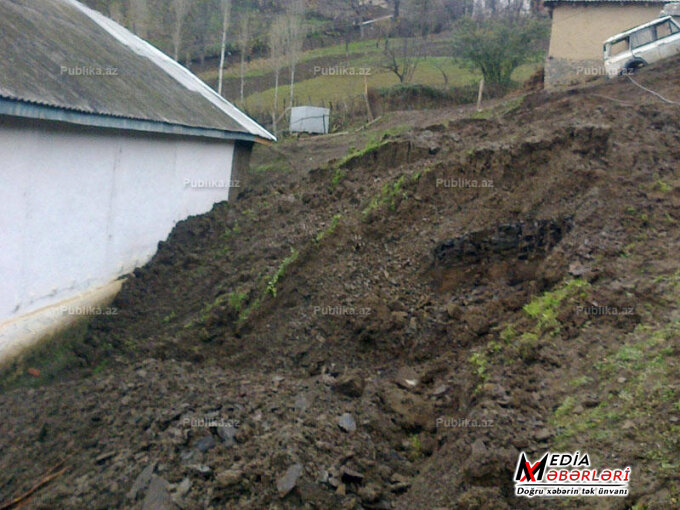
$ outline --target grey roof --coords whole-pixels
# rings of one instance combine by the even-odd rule
[[[614,5],[629,4],[654,4],[663,5],[669,2],[669,0],[544,0],[544,4],[548,5],[565,4],[610,4]]]
[[[27,117],[50,118],[76,123],[132,129],[181,133],[186,128],[186,134],[255,140],[275,140],[274,136],[215,92],[189,71],[155,48],[106,17],[74,0],[0,0],[0,113]]]

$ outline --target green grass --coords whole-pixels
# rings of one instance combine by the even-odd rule
[[[593,365],[590,371],[571,380],[569,386],[583,389],[567,396],[554,412],[549,422],[557,431],[554,447],[567,450],[575,446],[583,448],[595,445],[604,450],[620,444],[624,437],[632,443],[642,445],[635,454],[644,464],[651,463],[656,466],[656,476],[674,478],[680,468],[680,426],[663,418],[680,411],[680,389],[678,382],[677,339],[680,335],[680,318],[665,319],[656,307],[663,306],[655,301],[647,314],[647,321],[637,325],[634,331],[623,335]],[[661,302],[676,303],[680,300],[680,287],[676,274],[658,276],[653,281],[663,298]],[[580,413],[572,413],[587,385],[589,393],[597,392],[602,398],[595,407],[581,406]],[[677,503],[677,489],[671,499]]]
[[[566,446],[572,438],[602,439],[601,432],[605,430],[613,430],[617,423],[627,420],[639,422],[649,433],[645,439],[651,444],[656,444],[656,448],[650,453],[661,457],[668,462],[677,462],[676,455],[680,446],[677,437],[671,438],[667,428],[646,427],[642,425],[658,414],[663,407],[673,408],[680,397],[680,391],[672,381],[676,379],[673,350],[667,344],[669,340],[676,337],[680,331],[680,322],[675,322],[661,327],[639,326],[628,337],[624,344],[617,347],[595,365],[598,385],[602,390],[616,385],[618,393],[603,392],[606,396],[595,408],[585,410],[580,415],[570,413],[576,402],[574,396],[567,396],[554,413],[551,421],[559,431],[558,442]],[[584,375],[571,382],[573,386],[591,385],[594,379]],[[662,446],[670,441],[676,453]],[[657,433],[661,436],[658,441],[652,440]]]
[[[561,328],[559,316],[565,307],[572,306],[575,299],[582,300],[586,298],[591,285],[586,281],[578,279],[568,279],[554,289],[535,297],[522,308],[527,318],[516,323],[508,324],[499,330],[498,337],[500,341],[493,339],[488,342],[482,351],[478,353],[475,361],[479,362],[482,355],[486,356],[485,361],[503,364],[509,360],[518,358],[526,361],[532,358],[533,354],[542,341],[547,341],[558,334]],[[525,324],[528,318],[530,323]]]
[[[396,180],[392,182],[386,182],[382,187],[380,192],[372,198],[362,212],[364,218],[374,211],[384,205],[389,205],[390,209],[394,210],[396,208],[397,200],[400,197],[404,199],[408,197],[407,193],[403,189],[403,185],[406,179],[406,175],[402,175]]]
[[[486,382],[488,379],[488,372],[489,360],[484,352],[475,352],[470,356],[469,360],[473,367],[475,374],[479,377],[482,382]]]
[[[272,277],[268,281],[265,293],[270,294],[272,297],[276,297],[278,292],[277,287],[278,284],[285,274],[289,266],[296,261],[299,255],[298,251],[294,249],[291,249],[291,254],[282,261],[279,267]]]
[[[83,317],[62,331],[41,340],[32,346],[27,348],[14,360],[0,368],[0,390],[4,391],[19,387],[37,387],[62,380],[71,373],[82,368],[82,361],[76,353],[81,350],[79,346],[83,345],[91,318]],[[100,372],[106,366],[102,364],[94,370]],[[38,371],[39,375],[32,375],[28,372],[29,368],[33,372]],[[103,352],[111,346],[101,346]]]
[[[501,117],[510,113],[518,109],[522,104],[524,100],[524,95],[523,95],[504,101],[500,104],[490,108],[477,111],[472,114],[472,119],[481,119],[486,120],[497,117]]]
[[[228,304],[232,310],[239,314],[242,311],[243,305],[248,295],[244,292],[233,292],[229,294],[227,300]]]
[[[245,305],[246,295],[239,295],[239,300],[238,304],[240,313],[239,314],[238,323],[242,324],[255,312],[259,309],[265,299],[269,296],[276,298],[278,294],[278,285],[285,275],[290,265],[294,263],[298,258],[301,253],[297,250],[292,248],[290,255],[283,260],[273,275],[265,280],[266,284],[264,290],[260,296],[259,296],[246,306]]]
[[[346,65],[347,61],[345,57],[345,45],[343,44],[322,47],[306,51],[300,57],[299,64],[303,64],[317,59],[338,57],[338,64]],[[361,60],[356,58],[356,54],[360,54],[361,59],[366,54],[370,55],[380,53],[383,51],[375,48],[375,40],[359,41],[351,42],[349,46],[350,60],[350,65],[354,65]],[[251,78],[255,78],[267,75],[273,71],[273,65],[271,59],[267,58],[263,58],[253,60],[249,63],[244,77]],[[224,70],[224,79],[240,79],[240,63]],[[204,81],[216,81],[218,77],[218,69],[213,69],[199,74]],[[283,73],[284,82],[287,76]]]
[[[336,214],[332,219],[330,225],[324,230],[318,233],[314,240],[316,245],[320,245],[323,241],[325,239],[329,237],[334,233],[337,228],[342,217],[342,214]]]
[[[222,240],[227,240],[232,238],[232,236],[240,234],[242,230],[237,220],[234,224],[232,227],[226,227],[224,231],[221,236]]]
[[[562,286],[554,291],[544,293],[543,295],[535,298],[523,307],[524,312],[530,317],[536,321],[536,326],[533,333],[539,334],[542,330],[549,329],[555,332],[559,332],[560,324],[557,318],[559,311],[560,313],[562,303],[568,298],[580,293],[589,286],[588,282],[578,279],[568,281]]]
[[[337,168],[333,174],[331,180],[329,189],[332,193],[347,175],[347,172],[341,168]]]
[[[334,166],[341,168],[347,165],[348,162],[356,158],[361,157],[374,152],[388,143],[389,143],[390,139],[398,136],[412,128],[407,125],[401,125],[386,130],[375,133],[369,138],[363,148],[359,149],[351,147],[346,155],[337,162]]]
[[[422,442],[419,434],[412,434],[409,439],[409,444],[410,448],[407,454],[410,460],[413,462],[417,461],[423,457],[423,451]]]
[[[399,84],[398,78],[391,72],[383,68],[384,56],[382,46],[376,47],[375,40],[353,42],[350,46],[350,59],[346,60],[344,44],[320,48],[308,51],[302,55],[301,63],[307,62],[317,59],[338,59],[334,62],[327,62],[323,64],[333,66],[338,65],[357,68],[370,68],[371,72],[367,79],[368,86],[374,88],[388,88]],[[323,105],[362,96],[364,92],[364,76],[323,76],[319,75],[296,83],[294,95],[296,103]],[[456,63],[451,57],[424,57],[419,63],[411,83],[444,88],[445,82],[442,71],[448,76],[448,87],[464,86],[478,83],[482,75]],[[272,87],[266,90],[254,93],[246,97],[244,106],[247,110],[257,112],[270,111],[273,104],[274,91]],[[251,63],[247,74],[249,78],[265,77],[272,73],[271,63],[264,58]],[[515,82],[522,83],[537,71],[539,64],[526,64],[517,68],[512,77]],[[290,98],[290,87],[286,82],[287,76],[284,72],[279,90],[280,105],[278,110],[283,111],[283,98]],[[211,82],[216,80],[216,70],[200,75],[204,80]],[[236,78],[240,75],[237,67],[226,71],[226,77]],[[441,44],[448,44],[445,39]]]
[[[655,182],[654,187],[654,189],[659,191],[663,193],[667,193],[671,192],[673,188],[668,184],[660,179],[659,179]]]

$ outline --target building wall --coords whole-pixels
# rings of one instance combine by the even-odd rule
[[[663,4],[623,5],[619,4],[607,5],[567,5],[561,4],[553,7],[551,40],[548,59],[546,63],[546,85],[549,87],[561,84],[584,81],[594,75],[604,75],[603,52],[603,41],[616,34],[659,17]]]
[[[216,202],[228,200],[234,150],[234,142],[145,135],[95,129],[87,130],[30,121],[19,121],[0,117],[0,282],[0,349],[3,343],[2,326],[32,311],[62,302],[76,295],[106,284],[149,260],[177,222],[190,216],[207,212]]]

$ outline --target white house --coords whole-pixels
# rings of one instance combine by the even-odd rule
[[[177,222],[189,216],[206,212],[217,202],[227,200],[254,142],[275,142],[275,137],[216,93],[185,68],[111,20],[73,0],[0,0],[0,361],[21,346],[40,337],[52,327],[70,321],[89,305],[98,304],[117,291],[120,277],[149,260]]]

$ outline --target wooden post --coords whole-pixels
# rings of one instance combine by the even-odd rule
[[[365,73],[364,76],[364,95],[368,116],[368,121],[371,122],[375,119],[374,118],[371,108],[368,93],[367,75]]]
[[[481,103],[482,101],[485,82],[483,76],[480,82],[478,94],[477,105],[477,111],[481,111]]]

